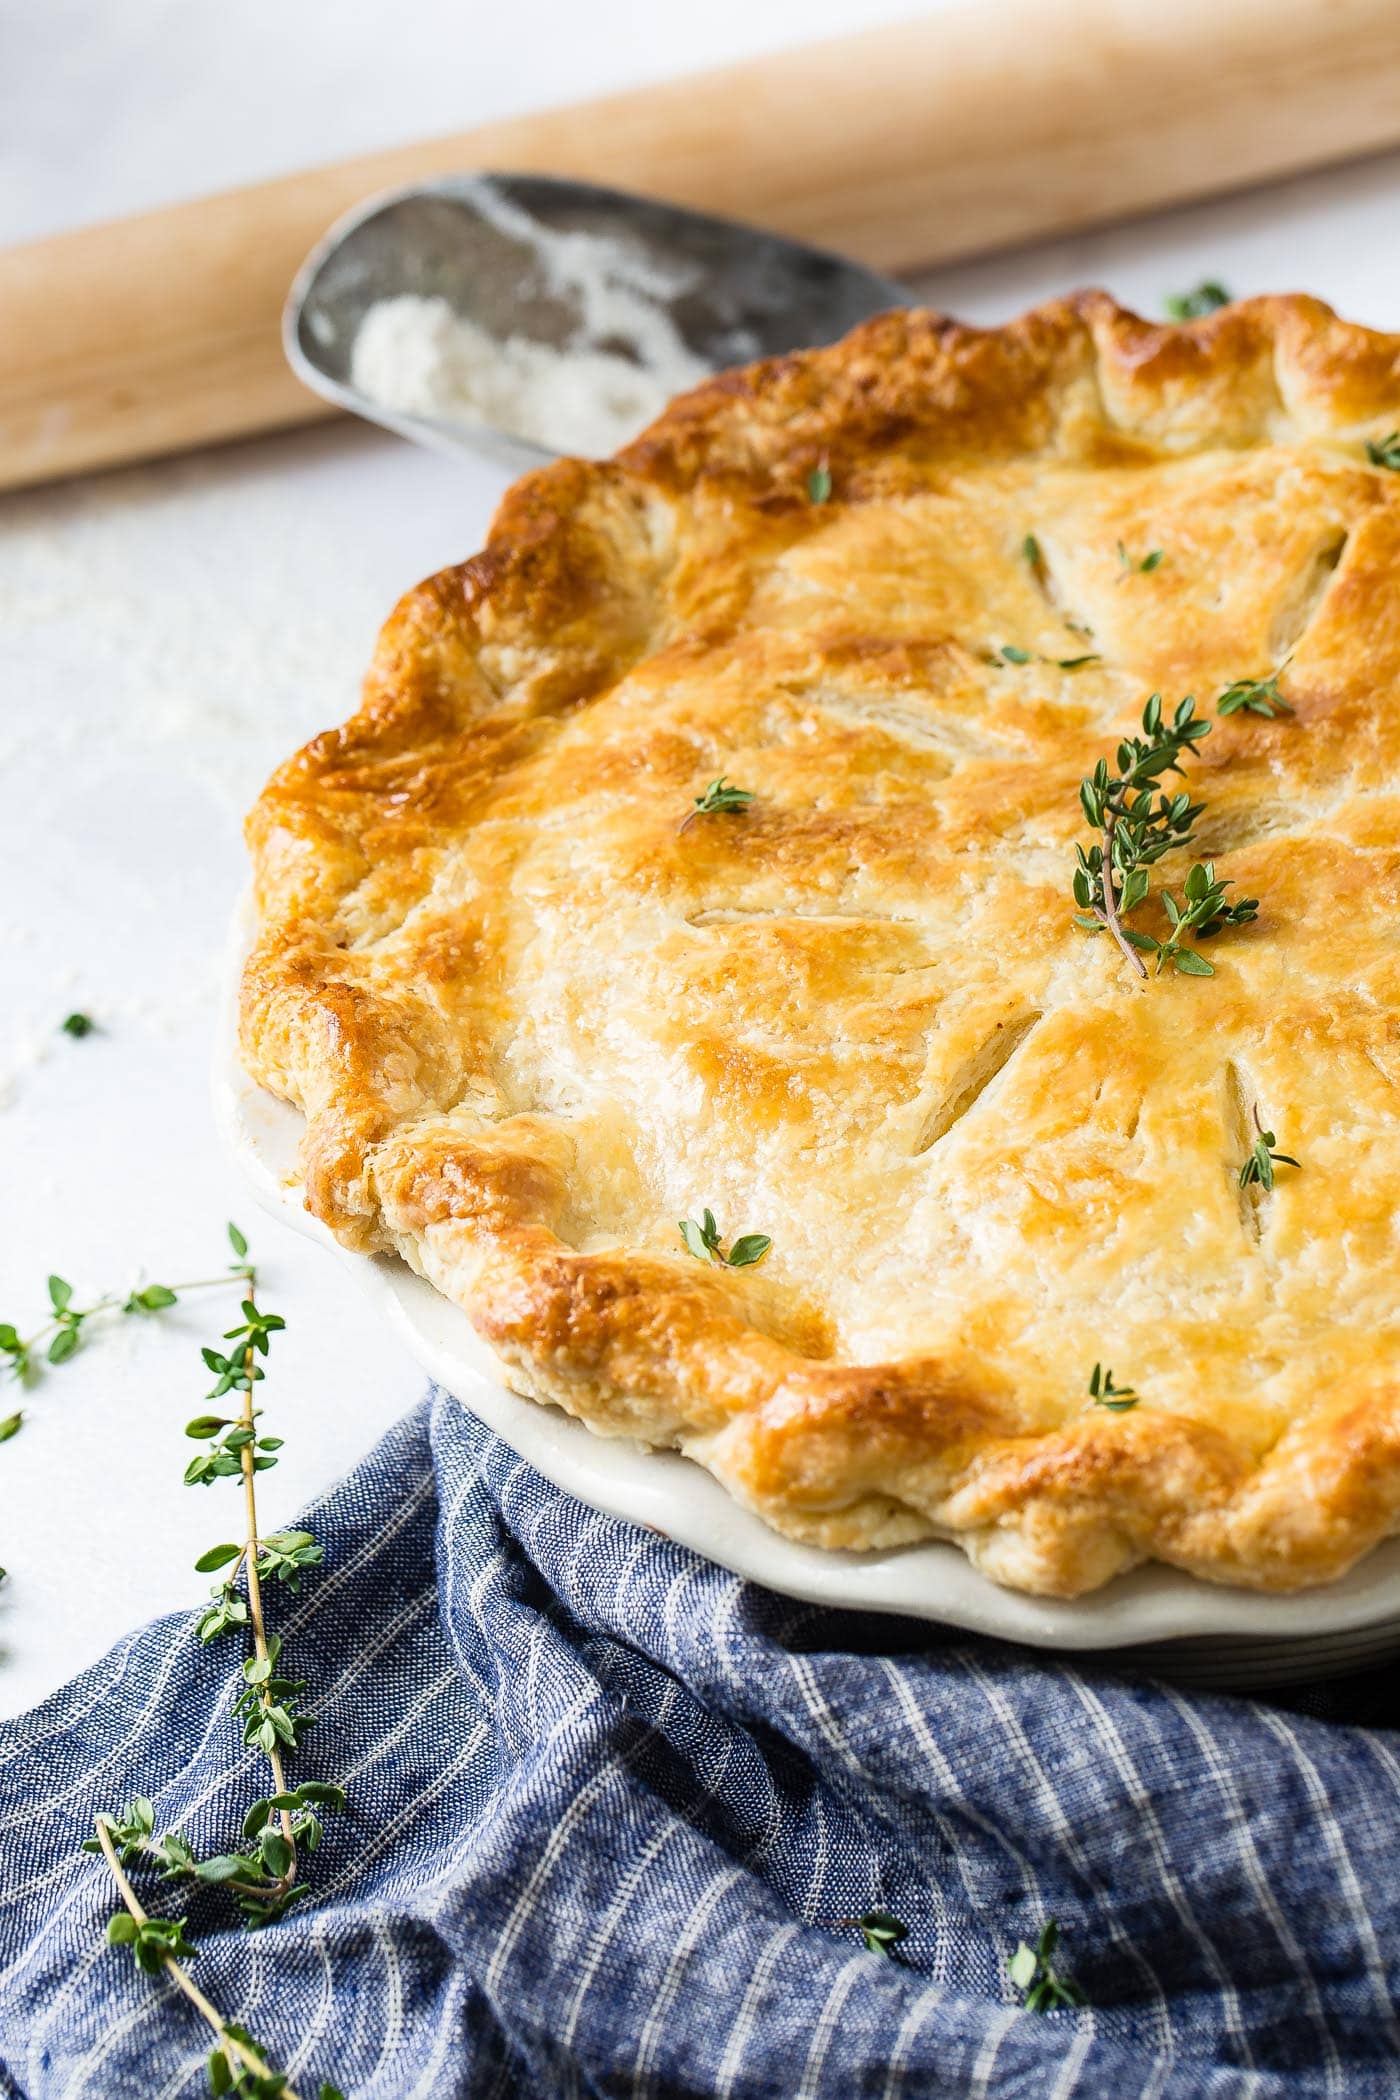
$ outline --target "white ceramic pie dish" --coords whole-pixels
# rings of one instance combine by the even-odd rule
[[[1242,1690],[1343,1674],[1400,1655],[1400,1538],[1378,1549],[1339,1583],[1290,1596],[1267,1596],[1215,1586],[1163,1566],[1138,1569],[1085,1598],[1070,1601],[1036,1598],[999,1587],[976,1570],[957,1547],[941,1542],[873,1553],[826,1552],[785,1539],[735,1502],[710,1474],[680,1455],[597,1434],[579,1420],[509,1390],[504,1368],[459,1309],[397,1258],[349,1255],[305,1208],[297,1163],[302,1116],[260,1089],[243,1070],[237,1052],[237,985],[249,937],[251,906],[246,900],[234,920],[215,1055],[214,1098],[218,1122],[258,1202],[345,1261],[427,1373],[551,1481],[592,1508],[653,1527],[719,1564],[773,1590],[822,1605],[914,1617],[1033,1647],[1071,1652],[1113,1651],[1113,1661],[1202,1687]]]

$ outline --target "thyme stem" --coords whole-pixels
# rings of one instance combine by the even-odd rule
[[[1103,826],[1104,845],[1101,878],[1102,909],[1098,913],[1108,931],[1139,977],[1146,978],[1146,967],[1141,958],[1125,937],[1118,914],[1117,899],[1113,876],[1113,842],[1118,813],[1110,806],[1105,808]]]

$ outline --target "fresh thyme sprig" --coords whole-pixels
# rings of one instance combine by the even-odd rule
[[[1139,1394],[1129,1386],[1115,1387],[1111,1368],[1095,1363],[1088,1390],[1094,1403],[1109,1411],[1119,1413],[1129,1411],[1139,1404]]]
[[[233,1705],[247,1743],[260,1748],[271,1766],[276,1827],[265,1816],[259,1824],[256,1855],[219,1855],[219,1865],[235,1860],[229,1873],[203,1871],[202,1878],[228,1881],[250,1925],[270,1923],[304,1892],[296,1883],[298,1835],[305,1829],[295,1818],[297,1803],[286,1784],[282,1754],[295,1751],[314,1719],[298,1709],[306,1681],[279,1674],[280,1636],[266,1632],[261,1585],[268,1580],[298,1589],[303,1571],[320,1563],[323,1554],[311,1533],[298,1531],[259,1535],[255,1475],[276,1465],[281,1439],[258,1435],[252,1389],[266,1376],[258,1359],[267,1357],[273,1336],[285,1328],[285,1320],[257,1305],[255,1270],[249,1265],[241,1322],[222,1336],[232,1349],[203,1348],[201,1356],[216,1380],[209,1399],[237,1391],[242,1401],[237,1417],[202,1414],[186,1425],[186,1435],[209,1444],[186,1468],[186,1484],[209,1484],[217,1478],[242,1476],[246,1531],[242,1545],[221,1544],[200,1557],[199,1571],[231,1570],[212,1590],[213,1603],[198,1620],[198,1637],[206,1643],[244,1625],[251,1629],[253,1653],[243,1664],[243,1685]],[[236,1256],[247,1257],[247,1242],[232,1224],[228,1233]],[[343,1806],[341,1790],[332,1788],[315,1797]],[[241,1572],[246,1598],[237,1587]]]
[[[818,505],[826,503],[832,495],[833,481],[828,462],[824,459],[811,469],[807,477],[807,490],[810,501]]]
[[[291,1844],[275,1822],[285,1812],[291,1816],[294,1841],[314,1853],[325,1831],[317,1809],[344,1809],[346,1799],[343,1789],[333,1783],[312,1781],[251,1803],[240,1830],[243,1840],[253,1842],[253,1850],[200,1859],[183,1832],[155,1833],[155,1807],[148,1797],[136,1796],[118,1816],[106,1812],[101,1819],[124,1866],[148,1863],[160,1869],[162,1881],[188,1879],[228,1887],[250,1927],[266,1924],[310,1892],[300,1883],[291,1897],[284,1894],[281,1885],[291,1865]],[[103,1850],[99,1837],[85,1840],[82,1849],[93,1854]]]
[[[1051,1963],[1059,1938],[1057,1921],[1052,1917],[1047,1919],[1033,1948],[1023,1941],[1019,1943],[1008,1964],[1008,1973],[1013,1986],[1024,1993],[1025,2008],[1029,2011],[1043,2013],[1062,2008],[1074,2008],[1086,2004],[1084,1993],[1070,1978],[1059,1975]]]
[[[1366,456],[1371,464],[1393,471],[1400,471],[1400,428],[1380,439],[1366,442]]]
[[[1271,719],[1280,714],[1292,714],[1296,711],[1278,690],[1278,680],[1282,671],[1282,667],[1267,677],[1237,679],[1222,691],[1216,702],[1217,714],[1222,718],[1244,711]]]
[[[115,1819],[101,1813],[95,1817],[96,1838],[86,1841],[85,1849],[102,1852],[125,1906],[109,1923],[107,1936],[110,1946],[130,1945],[139,1969],[148,1974],[166,1973],[211,2029],[216,2045],[207,2062],[210,2091],[215,2095],[240,2094],[248,2100],[300,2100],[286,2075],[273,2071],[265,2051],[241,2024],[227,2020],[194,1982],[183,1965],[200,1951],[186,1937],[182,1921],[152,1917],[142,1904],[124,1868],[131,1855],[121,1841]],[[340,2089],[328,2081],[321,2081],[318,2100],[345,2100]]]
[[[701,795],[694,798],[694,806],[678,826],[678,835],[684,832],[697,817],[720,813],[743,813],[755,799],[755,792],[730,784],[724,774],[709,783]]]
[[[1103,757],[1080,787],[1081,806],[1090,825],[1102,834],[1102,845],[1078,847],[1073,889],[1081,914],[1077,922],[1088,931],[1108,930],[1140,976],[1147,973],[1121,926],[1121,917],[1145,901],[1151,886],[1147,870],[1172,848],[1188,843],[1203,805],[1193,805],[1186,793],[1154,795],[1153,784],[1165,774],[1184,772],[1180,760],[1209,730],[1210,724],[1195,714],[1194,700],[1188,696],[1180,702],[1169,725],[1164,722],[1160,694],[1153,694],[1142,710],[1143,736],[1124,739],[1117,748],[1115,774]]]
[[[1165,311],[1172,320],[1182,322],[1203,317],[1229,303],[1232,295],[1222,283],[1207,279],[1188,293],[1168,295],[1163,302]]]
[[[210,1484],[216,1479],[236,1476],[242,1471],[242,1449],[251,1446],[254,1471],[268,1470],[277,1461],[268,1454],[280,1448],[281,1439],[257,1438],[254,1427],[262,1411],[255,1410],[253,1426],[245,1424],[241,1417],[198,1416],[185,1426],[186,1437],[213,1439],[210,1448],[190,1461],[184,1475],[185,1485]]]
[[[727,1254],[723,1249],[717,1224],[713,1213],[706,1207],[699,1223],[689,1218],[679,1221],[679,1230],[686,1248],[696,1259],[721,1266],[735,1268],[753,1265],[760,1262],[771,1246],[771,1237],[760,1234],[748,1234],[734,1240]]]
[[[155,1808],[149,1797],[136,1795],[118,1816],[105,1811],[100,1818],[122,1863],[128,1866],[148,1852],[165,1866],[167,1878],[183,1869],[183,1860],[167,1850],[167,1839],[155,1837]],[[80,1849],[95,1854],[104,1850],[99,1837],[87,1838]]]
[[[1126,739],[1118,745],[1116,775],[1102,757],[1080,788],[1081,805],[1090,824],[1102,833],[1102,844],[1077,848],[1072,892],[1080,909],[1075,922],[1086,932],[1108,931],[1140,977],[1148,974],[1141,954],[1155,955],[1158,975],[1168,965],[1190,976],[1214,976],[1214,966],[1185,942],[1187,935],[1206,940],[1229,926],[1246,924],[1258,915],[1258,899],[1226,900],[1229,879],[1216,879],[1213,862],[1195,863],[1185,877],[1182,903],[1165,890],[1161,899],[1172,929],[1167,940],[1122,925],[1122,919],[1145,901],[1151,890],[1150,868],[1168,851],[1189,844],[1204,804],[1192,804],[1187,793],[1153,793],[1153,783],[1169,772],[1182,773],[1181,757],[1209,732],[1211,724],[1197,714],[1191,695],[1177,705],[1170,724],[1164,722],[1160,695],[1152,695],[1142,713],[1143,736]]]
[[[242,1666],[246,1686],[234,1701],[233,1711],[243,1722],[244,1743],[261,1748],[271,1761],[281,1746],[294,1751],[314,1721],[296,1712],[296,1703],[307,1682],[274,1674],[281,1649],[281,1638],[276,1633],[265,1636],[265,1651],[247,1659]],[[280,1781],[280,1771],[273,1774]]]
[[[246,1813],[241,1834],[252,1849],[191,1862],[187,1868],[202,1881],[222,1885],[232,1893],[247,1924],[254,1929],[273,1922],[309,1893],[304,1883],[289,1886],[288,1879],[295,1862],[295,1847],[299,1844],[312,1854],[322,1841],[323,1825],[316,1808],[344,1809],[346,1796],[341,1788],[330,1783],[311,1781],[254,1802]],[[282,1816],[290,1816],[292,1835],[289,1839],[279,1826]]]
[[[1130,555],[1123,540],[1119,539],[1116,544],[1121,571],[1120,582],[1132,575],[1145,575],[1153,573],[1162,563],[1165,557],[1163,549],[1153,549],[1139,559]]]
[[[36,1381],[44,1364],[58,1367],[75,1355],[84,1340],[87,1323],[101,1315],[116,1314],[123,1317],[155,1315],[177,1304],[182,1293],[228,1286],[231,1280],[246,1279],[252,1274],[245,1260],[238,1258],[223,1275],[182,1282],[169,1286],[157,1282],[131,1288],[127,1293],[109,1293],[84,1308],[73,1305],[73,1286],[61,1275],[50,1275],[47,1281],[50,1317],[28,1336],[22,1336],[13,1323],[0,1323],[0,1369],[27,1387]],[[230,1228],[231,1239],[237,1228]]]
[[[1271,1192],[1274,1186],[1276,1165],[1285,1165],[1300,1169],[1302,1163],[1292,1156],[1273,1150],[1278,1141],[1274,1132],[1263,1127],[1256,1102],[1252,1111],[1257,1137],[1248,1157],[1239,1170],[1238,1185],[1242,1191],[1257,1183],[1266,1191]]]
[[[1171,925],[1171,933],[1165,942],[1138,930],[1125,929],[1125,937],[1145,953],[1155,954],[1157,975],[1169,964],[1184,974],[1202,977],[1214,976],[1214,966],[1195,949],[1182,945],[1186,936],[1193,934],[1197,940],[1211,938],[1227,927],[1247,924],[1258,916],[1258,899],[1244,897],[1231,904],[1224,899],[1229,882],[1216,879],[1213,861],[1193,864],[1184,881],[1184,902],[1179,904],[1170,892],[1163,891],[1161,900]]]
[[[197,1625],[198,1638],[206,1643],[231,1630],[245,1629],[252,1640],[233,1707],[245,1743],[262,1751],[272,1775],[273,1791],[250,1804],[242,1821],[240,1847],[200,1859],[184,1832],[157,1833],[154,1804],[138,1795],[119,1816],[102,1812],[84,1849],[103,1853],[127,1908],[108,1930],[114,1944],[131,1944],[142,1967],[155,1973],[164,1967],[214,2030],[218,2045],[208,2065],[212,2091],[295,2100],[289,2083],[242,2027],[226,2021],[190,1981],[180,1962],[195,1953],[179,1922],[150,1918],[136,1897],[125,1868],[149,1864],[166,1880],[185,1880],[226,1888],[250,1929],[271,1924],[309,1892],[298,1878],[299,1850],[314,1854],[324,1832],[320,1811],[345,1808],[344,1789],[326,1780],[287,1785],[284,1758],[296,1750],[315,1719],[299,1709],[307,1681],[281,1674],[281,1638],[265,1626],[263,1583],[298,1589],[304,1573],[322,1561],[322,1550],[309,1531],[260,1532],[256,1503],[255,1476],[275,1464],[282,1440],[258,1435],[253,1397],[271,1341],[286,1322],[258,1305],[256,1271],[242,1233],[232,1224],[227,1230],[244,1290],[241,1321],[221,1337],[232,1348],[201,1351],[216,1380],[210,1399],[235,1391],[242,1400],[237,1416],[202,1414],[187,1425],[187,1433],[210,1445],[185,1471],[189,1485],[235,1476],[242,1481],[245,1516],[243,1543],[212,1546],[195,1564],[201,1572],[225,1571]],[[336,2087],[323,2083],[320,2100],[342,2100]]]

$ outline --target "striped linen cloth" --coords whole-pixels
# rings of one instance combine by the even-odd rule
[[[809,1609],[750,1587],[651,1532],[596,1515],[550,1486],[443,1395],[404,1422],[313,1514],[327,1563],[278,1614],[320,1716],[295,1771],[343,1781],[351,1801],[308,1866],[316,1899],[258,1936],[230,1924],[220,1895],[151,1894],[157,1914],[185,1914],[201,1948],[191,1972],[224,2013],[244,2021],[306,2096],[325,2078],[363,2100],[607,2095],[1071,2100],[1394,2096],[1400,2089],[1400,1744],[1384,1731],[1270,1705],[1197,1698],[909,1625]],[[114,1892],[102,1862],[77,1851],[94,1809],[150,1794],[161,1828],[185,1829],[201,1851],[226,1849],[266,1778],[230,1721],[231,1652],[197,1645],[188,1616],[156,1623],[0,1738],[0,2090],[27,2100],[201,2093],[209,2038],[184,2000],[103,1940]],[[1008,1976],[1008,1958],[1052,1915],[1085,2008],[1030,2013]],[[878,1906],[909,1926],[897,1960],[865,1949],[848,1920]]]

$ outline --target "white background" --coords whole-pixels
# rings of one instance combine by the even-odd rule
[[[256,1213],[218,1147],[206,1085],[221,943],[244,872],[238,820],[271,766],[312,732],[349,712],[377,624],[404,586],[477,547],[502,483],[494,467],[454,464],[346,425],[0,500],[0,1319],[34,1325],[50,1268],[72,1277],[81,1298],[136,1279],[206,1275],[224,1260],[223,1219],[239,1216],[263,1259],[267,1299],[289,1318],[263,1395],[288,1448],[264,1487],[265,1520],[277,1522],[353,1463],[423,1384],[330,1259]],[[0,0],[0,241],[17,240],[247,179],[909,12],[865,0],[708,0],[703,10],[602,0],[353,0],[119,0]],[[110,1328],[24,1400],[26,1425],[0,1452],[0,1711],[24,1709],[146,1616],[199,1599],[193,1555],[236,1525],[229,1488],[184,1489],[182,1425],[206,1389],[196,1345],[218,1331],[225,1299],[211,1294],[157,1323]],[[1166,293],[1214,274],[1238,291],[1308,288],[1373,325],[1400,325],[1395,253],[1400,158],[1390,158],[1105,233],[945,272],[920,287],[932,301],[974,319],[997,320],[1042,296],[1094,280],[1153,313]],[[74,1006],[99,1018],[102,1034],[75,1044],[55,1031]]]

